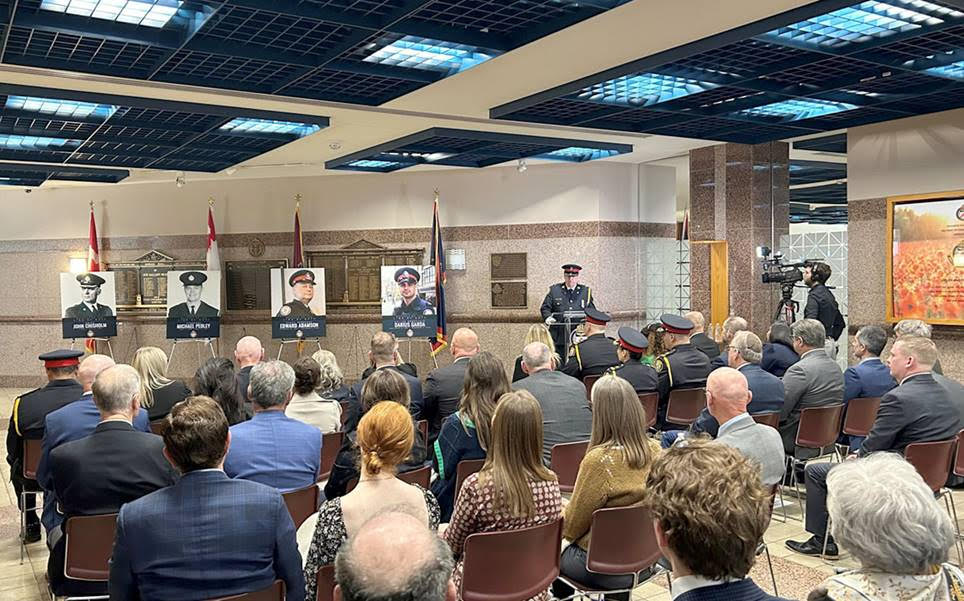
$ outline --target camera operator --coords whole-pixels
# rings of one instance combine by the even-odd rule
[[[804,269],[803,280],[808,287],[809,291],[803,317],[820,321],[824,326],[827,335],[825,350],[831,358],[836,359],[837,349],[836,341],[841,334],[845,325],[836,300],[833,294],[825,285],[832,272],[830,266],[822,262],[814,261],[807,264]]]

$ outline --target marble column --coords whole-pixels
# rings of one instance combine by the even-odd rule
[[[752,330],[762,337],[773,317],[779,297],[779,286],[762,284],[760,263],[756,256],[756,247],[765,245],[773,249],[779,248],[780,236],[789,232],[789,176],[788,165],[789,145],[784,142],[770,142],[755,145],[727,144],[706,147],[690,151],[690,241],[727,240],[728,247],[729,314],[747,318]],[[691,243],[691,306],[709,316],[710,305],[709,246]]]

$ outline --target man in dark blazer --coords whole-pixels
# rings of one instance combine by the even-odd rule
[[[410,396],[410,411],[416,419],[421,419],[423,400],[422,387],[419,379],[396,366],[396,361],[398,346],[397,339],[389,332],[377,332],[372,338],[369,354],[369,360],[374,368],[368,375],[379,369],[388,369],[396,371],[405,379],[409,386]],[[347,416],[344,430],[349,433],[354,431],[361,416],[361,391],[367,376],[355,382],[349,390]]]
[[[620,365],[620,361],[616,353],[614,341],[606,336],[606,325],[611,319],[610,315],[598,310],[594,307],[586,307],[585,316],[584,331],[586,335],[585,339],[572,347],[571,356],[562,369],[564,373],[580,380],[588,376],[600,376],[612,367]]]
[[[185,320],[215,318],[219,316],[218,309],[201,300],[202,288],[207,279],[207,275],[203,272],[197,271],[185,271],[179,277],[182,284],[186,301],[171,307],[168,314],[169,319]]]
[[[545,464],[549,466],[552,447],[557,444],[589,440],[591,429],[591,414],[583,383],[563,373],[552,370],[552,352],[546,344],[539,342],[532,342],[523,349],[523,369],[529,376],[513,384],[514,390],[526,390],[532,394],[540,404],[543,414],[543,452]]]
[[[855,455],[862,457],[874,452],[885,451],[903,453],[908,444],[947,440],[955,438],[962,425],[956,401],[951,396],[950,391],[935,381],[931,369],[937,358],[936,345],[927,338],[912,336],[898,338],[892,349],[889,364],[890,372],[900,384],[883,395],[876,419],[868,436]],[[819,555],[823,549],[827,524],[826,498],[827,494],[826,477],[832,465],[828,463],[812,463],[806,467],[806,482],[807,496],[805,529],[813,535],[806,541],[787,541],[786,545],[792,550],[807,555]],[[838,552],[832,538],[826,540],[826,555],[835,556]]]
[[[305,582],[293,523],[281,494],[273,488],[252,481],[231,479],[222,471],[223,461],[231,442],[226,417],[215,401],[202,397],[192,397],[175,406],[166,419],[163,454],[182,475],[178,483],[126,504],[120,509],[110,569],[109,588],[111,601],[129,601],[143,598],[160,599],[207,599],[225,597],[267,588],[277,579],[284,581],[288,601],[305,601]]]
[[[844,393],[844,402],[846,403],[855,398],[880,397],[897,385],[888,368],[880,359],[880,355],[887,343],[887,333],[881,326],[869,325],[859,329],[852,342],[853,354],[859,362],[844,371],[845,388]],[[841,436],[840,443],[849,445],[851,451],[857,450],[865,437]]]
[[[480,350],[478,337],[474,331],[469,328],[459,328],[453,334],[450,345],[453,361],[450,365],[432,370],[427,376],[423,392],[423,404],[419,419],[428,419],[429,429],[429,441],[430,447],[438,436],[442,421],[457,410],[463,389],[465,374],[469,362]]]
[[[234,354],[235,360],[238,366],[237,379],[240,392],[245,401],[245,409],[249,419],[253,412],[251,405],[251,401],[248,395],[248,388],[251,369],[264,359],[264,349],[259,339],[253,336],[244,336],[237,342]]]
[[[710,363],[711,370],[719,367],[732,366],[728,365],[728,355],[725,348],[730,344],[737,332],[749,330],[748,322],[744,318],[734,315],[726,318],[722,325],[722,342],[721,346],[722,350]]]
[[[705,329],[705,318],[701,312],[697,311],[689,311],[682,316],[690,320],[694,326],[690,338],[690,344],[705,354],[711,361],[721,354],[720,345],[704,333]]]
[[[149,433],[136,431],[132,425],[133,417],[140,412],[139,379],[135,369],[127,365],[118,365],[107,368],[99,374],[93,386],[95,401],[102,419],[90,436],[60,445],[51,452],[49,462],[50,478],[64,518],[115,513],[122,505],[175,482],[176,474],[164,457],[162,438]],[[64,578],[64,565],[66,542],[60,525],[47,534],[51,548],[47,570],[49,581],[55,594],[67,596],[107,595],[106,583],[95,583]]]

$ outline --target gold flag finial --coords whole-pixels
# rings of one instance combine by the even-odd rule
[[[89,202],[90,209],[93,210],[94,202],[95,201],[91,200]]]
[[[300,206],[300,202],[302,198],[302,194],[301,193],[297,193],[295,196],[296,202],[296,206]]]
[[[210,196],[208,199],[209,206],[213,207],[215,200],[213,196]]]
[[[439,192],[438,188],[435,188],[434,193],[435,200],[437,201],[439,197]]]

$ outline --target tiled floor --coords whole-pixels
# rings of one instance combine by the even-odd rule
[[[0,461],[0,477],[5,485],[0,499],[0,601],[26,601],[49,600],[45,583],[46,564],[48,552],[43,542],[29,545],[22,565],[18,542],[19,520],[14,491],[9,482],[9,465]],[[781,522],[782,514],[778,508],[765,537],[772,556],[780,595],[803,600],[810,588],[839,567],[856,567],[848,558],[828,563],[816,558],[801,556],[790,551],[783,545],[786,539],[802,539],[806,536],[799,518],[799,507],[793,498],[787,498],[789,519],[786,523]],[[633,595],[634,600],[651,600],[670,601],[665,579],[661,577],[638,588]],[[0,415],[4,429],[9,418],[13,398],[22,391],[11,389],[0,389]],[[753,573],[754,580],[768,591],[772,589],[764,556],[761,555]],[[956,491],[954,497],[964,508],[964,491]]]

